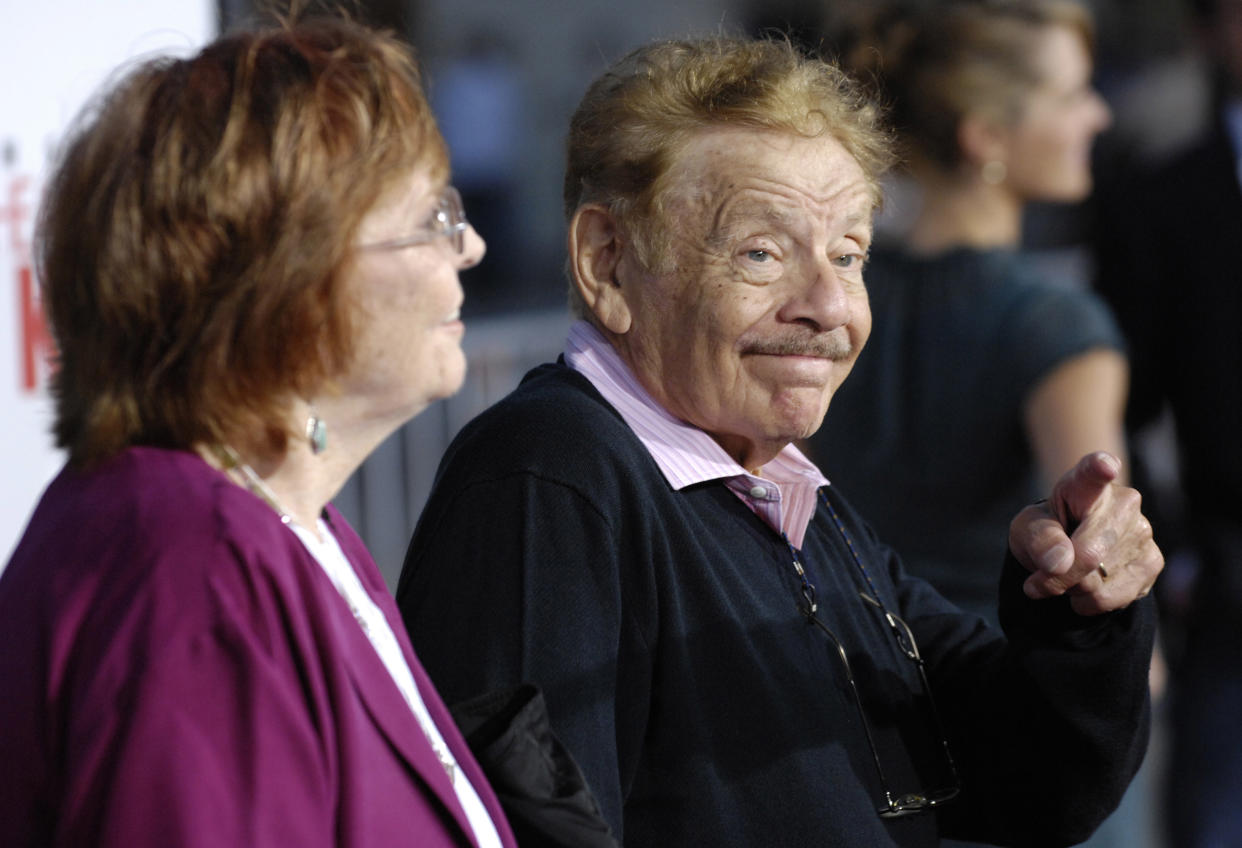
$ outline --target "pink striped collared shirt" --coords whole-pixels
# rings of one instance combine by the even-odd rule
[[[750,475],[706,432],[672,416],[648,394],[606,339],[587,321],[577,321],[570,328],[564,352],[567,365],[585,376],[622,417],[646,447],[674,491],[709,480],[720,480],[777,533],[784,533],[794,546],[801,549],[807,528],[817,506],[818,488],[829,483],[816,466],[791,443],[761,469],[762,476]]]

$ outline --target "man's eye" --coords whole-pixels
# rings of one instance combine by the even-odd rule
[[[760,263],[766,262],[772,258],[772,254],[768,251],[763,249],[753,249],[746,252],[747,258],[755,262]]]
[[[837,266],[844,269],[848,269],[860,267],[863,264],[864,258],[861,254],[845,254],[835,258],[833,261]]]

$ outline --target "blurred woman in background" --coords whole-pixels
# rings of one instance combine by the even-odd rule
[[[448,158],[408,50],[393,38],[342,20],[311,20],[224,37],[187,60],[153,60],[130,72],[82,118],[50,182],[36,240],[44,300],[58,347],[55,434],[69,461],[46,491],[0,581],[0,763],[0,845],[494,846],[514,844],[499,804],[417,661],[375,563],[329,501],[365,457],[394,429],[464,380],[458,272],[478,262],[485,250],[448,182]]]
[[[1064,0],[1024,0],[1002,3],[960,1],[931,4],[925,14],[880,14],[850,55],[861,78],[879,82],[919,204],[899,246],[879,234],[865,273],[875,322],[872,336],[858,364],[866,379],[850,380],[833,399],[833,414],[812,442],[823,446],[831,479],[854,498],[915,570],[969,610],[994,618],[998,562],[992,541],[1020,505],[1031,501],[1084,453],[1099,449],[1126,457],[1122,420],[1128,372],[1120,335],[1107,309],[1095,297],[1042,273],[1040,265],[1020,250],[1023,211],[1031,201],[1081,201],[1091,190],[1089,156],[1092,140],[1110,121],[1107,107],[1091,87],[1092,22],[1081,6]],[[885,468],[886,487],[873,486],[876,468]]]
[[[865,272],[874,320],[874,331],[850,381],[833,397],[833,412],[810,442],[828,477],[870,517],[878,533],[899,551],[911,571],[932,581],[948,598],[994,623],[1001,562],[992,540],[1006,532],[1010,517],[1089,451],[1102,450],[1126,458],[1123,417],[1129,375],[1121,337],[1107,308],[1073,281],[1052,279],[1021,246],[1024,211],[1031,202],[1081,202],[1091,191],[1090,153],[1093,140],[1111,122],[1108,108],[1092,87],[1093,23],[1082,5],[1066,0],[958,1],[874,10],[842,48],[845,61],[864,81],[874,81],[890,115],[916,205],[900,245],[880,231]],[[1114,844],[1134,845],[1133,832]]]

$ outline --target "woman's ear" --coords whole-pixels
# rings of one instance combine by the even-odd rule
[[[624,240],[614,215],[604,206],[597,204],[586,204],[576,211],[569,225],[568,242],[570,265],[574,285],[582,299],[604,328],[619,336],[629,331],[632,318],[626,295],[618,278]]]
[[[1006,128],[996,122],[981,115],[968,115],[959,122],[957,136],[963,159],[973,170],[978,171],[991,163],[998,163],[1002,166],[1007,166],[1009,158],[1009,135]]]

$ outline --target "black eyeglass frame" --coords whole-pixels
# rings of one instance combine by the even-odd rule
[[[958,796],[961,790],[961,782],[918,646],[912,631],[904,619],[889,610],[880,599],[849,535],[826,494],[820,489],[820,495],[864,579],[875,595],[859,589],[858,595],[864,602],[877,610],[893,633],[900,653],[912,661],[915,665],[936,733],[940,740],[951,785],[935,790],[896,795],[892,790],[885,774],[873,733],[844,644],[819,616],[814,587],[805,571],[799,551],[785,538],[786,543],[793,557],[793,566],[801,581],[800,592],[805,603],[798,611],[828,636],[833,644],[845,670],[847,683],[859,717],[884,797],[884,803],[876,809],[881,818],[898,818],[934,809]]]
[[[884,804],[876,809],[881,818],[896,818],[929,810],[941,805],[960,794],[960,781],[922,660],[912,634],[904,620],[887,610],[883,610],[884,618],[897,636],[899,648],[904,655],[914,661],[952,779],[951,785],[937,790],[900,794],[895,794],[889,785],[847,653],[841,640],[819,617],[814,609],[806,607],[799,609],[807,619],[825,633],[832,642],[846,672],[846,680],[867,741],[874,767],[884,795]],[[880,601],[859,590],[859,598],[881,609]]]

